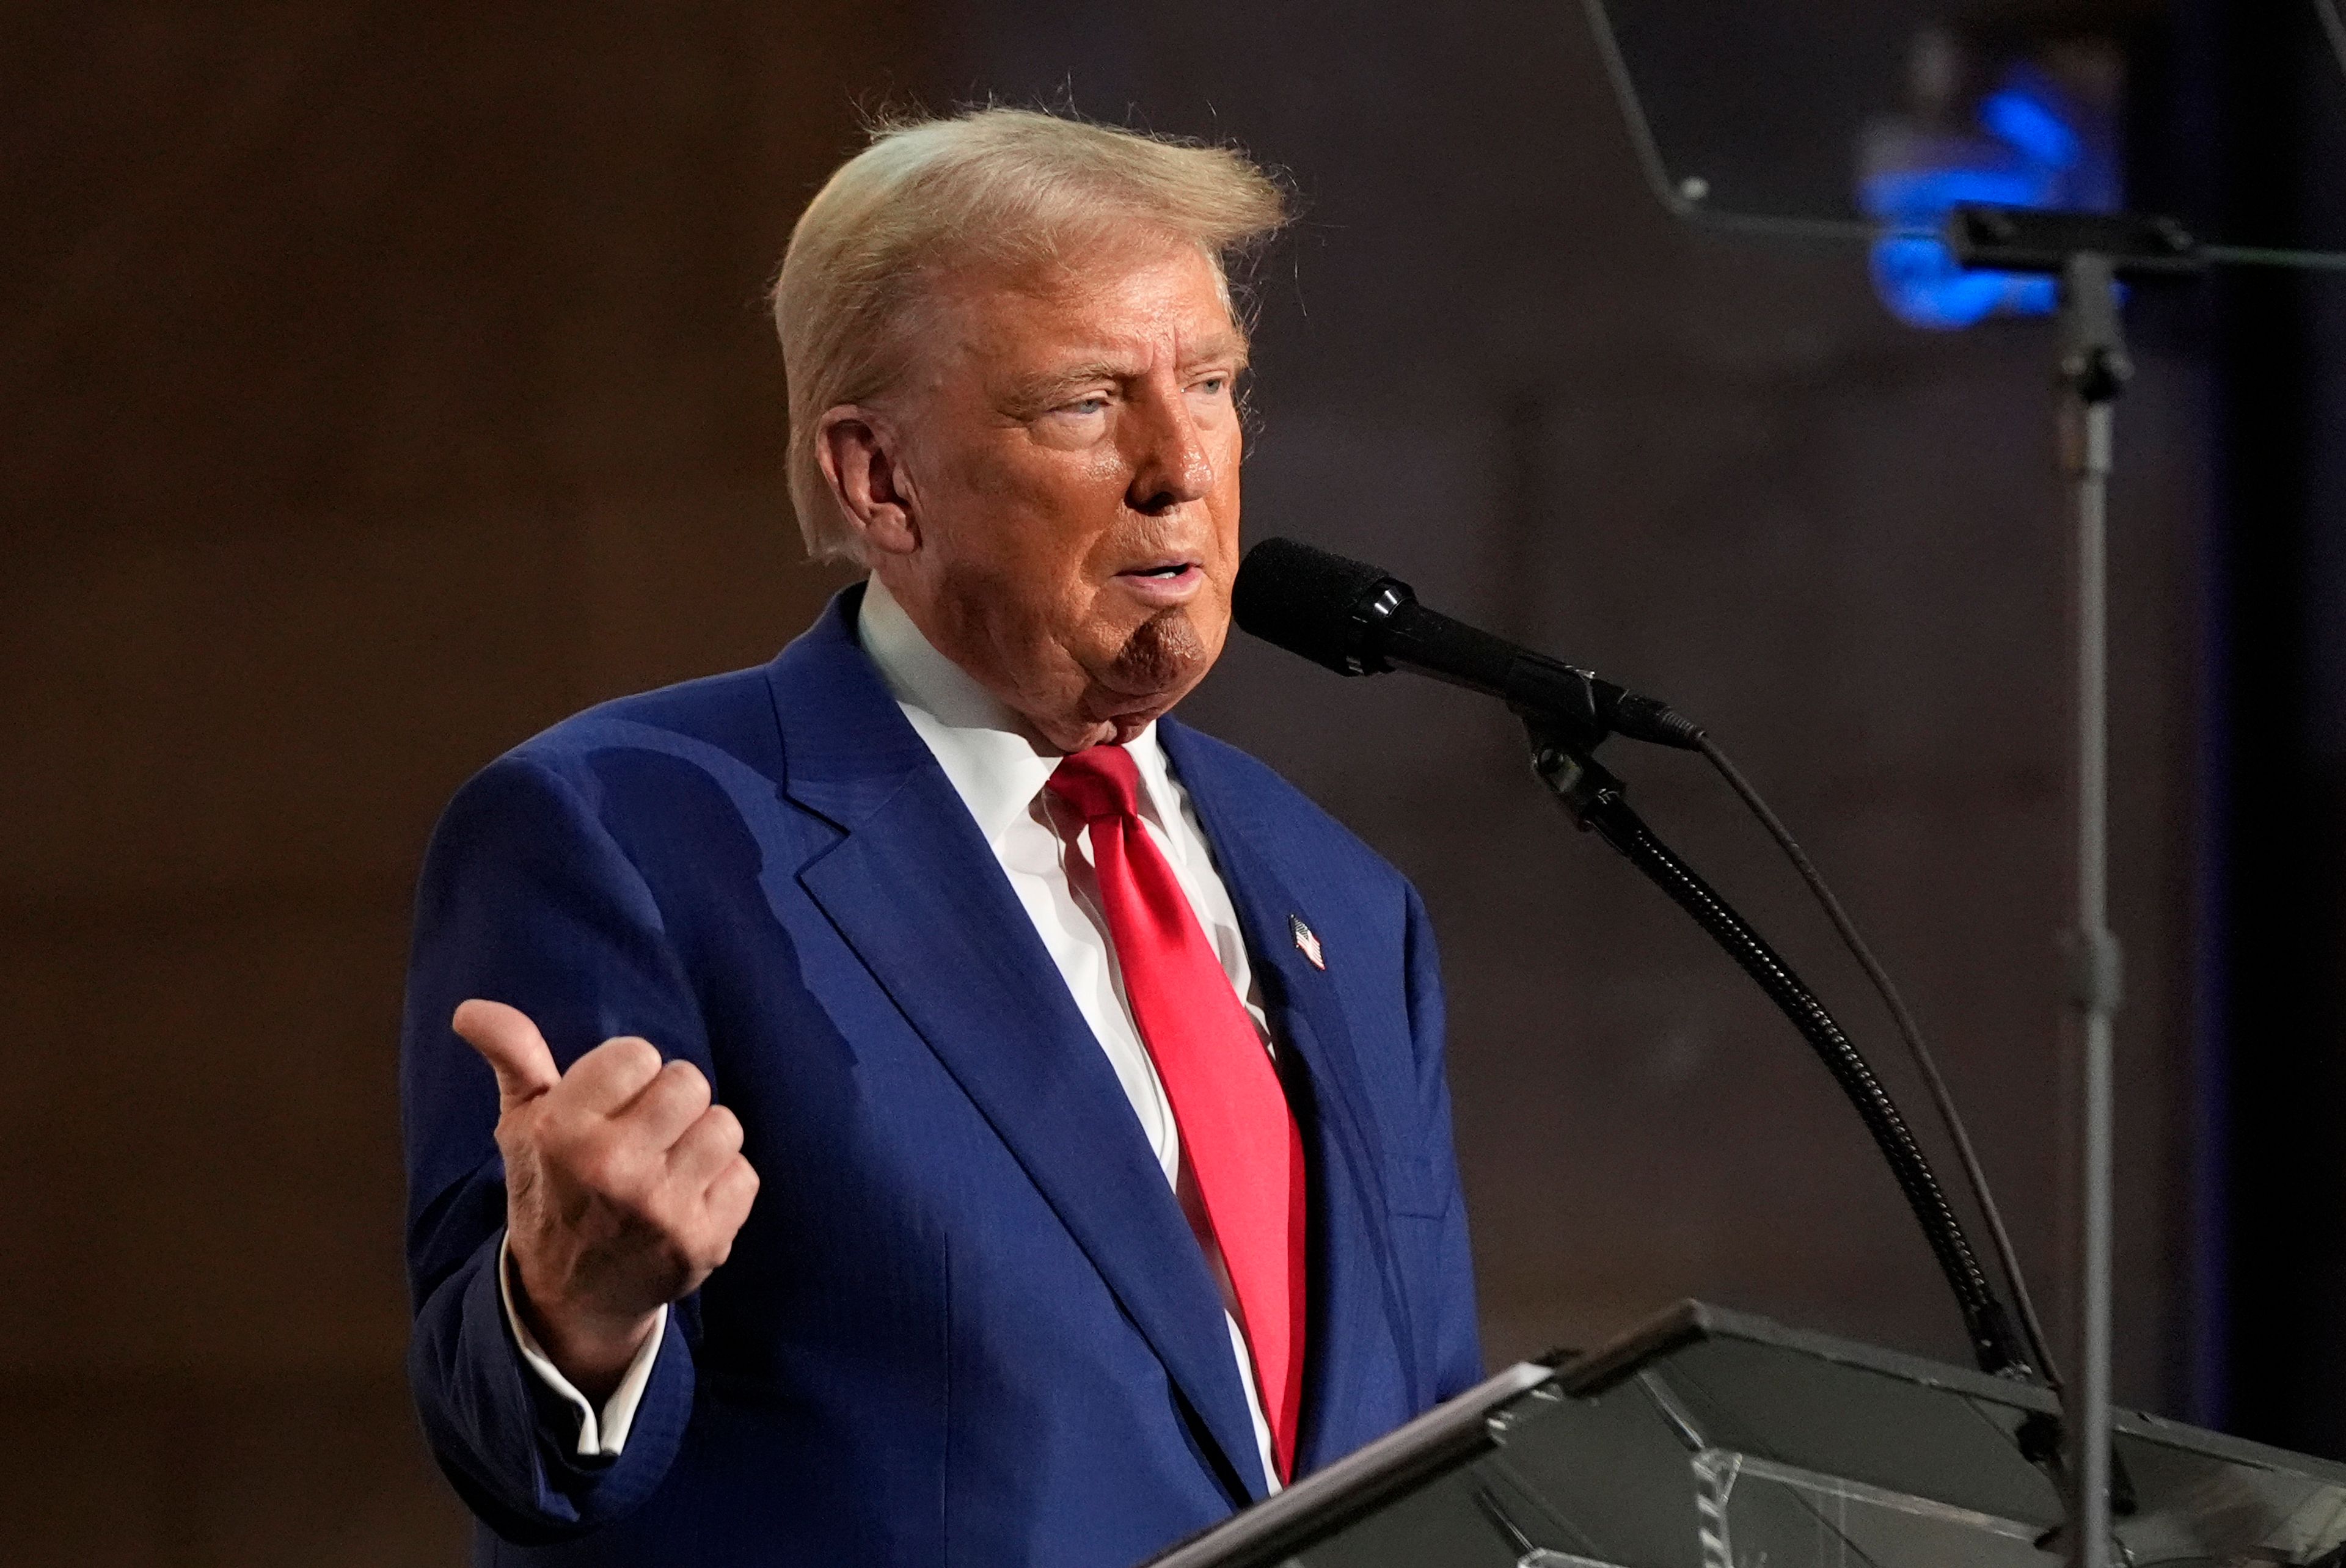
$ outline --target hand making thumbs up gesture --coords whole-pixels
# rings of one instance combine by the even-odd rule
[[[508,1246],[525,1316],[554,1364],[592,1400],[607,1397],[654,1327],[660,1308],[695,1289],[725,1260],[758,1189],[759,1178],[740,1151],[743,1129],[730,1109],[712,1103],[709,1081],[691,1063],[663,1060],[654,1044],[635,1036],[608,1039],[561,1073],[536,1025],[516,1008],[476,998],[458,1006],[452,1026],[494,1069],[501,1100],[495,1139],[504,1156],[508,1199]]]

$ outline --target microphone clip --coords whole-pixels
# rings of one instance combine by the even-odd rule
[[[1617,850],[1623,848],[1607,830],[1618,809],[1626,806],[1626,785],[1596,761],[1591,754],[1605,731],[1592,721],[1586,725],[1561,722],[1550,711],[1520,711],[1530,740],[1532,770],[1582,831],[1596,831]]]

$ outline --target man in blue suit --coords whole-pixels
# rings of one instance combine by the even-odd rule
[[[1399,873],[1260,764],[1165,717],[1219,655],[1238,558],[1242,333],[1224,268],[1283,219],[1279,189],[1237,155],[1022,112],[993,110],[889,130],[837,174],[800,220],[775,294],[791,392],[791,493],[811,550],[869,570],[770,665],[603,705],[529,740],[467,782],[439,825],[422,878],[403,1046],[415,1399],[437,1460],[481,1522],[477,1562],[554,1564],[1025,1564],[1121,1568],[1205,1527],[1471,1385],[1480,1375],[1468,1247],[1449,1123],[1438,969],[1423,905]]]

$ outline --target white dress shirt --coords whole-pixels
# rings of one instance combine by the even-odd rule
[[[1086,831],[1080,818],[1044,789],[1061,757],[968,674],[933,648],[876,578],[867,583],[858,636],[909,722],[932,751],[993,851],[1108,1061],[1204,1251],[1225,1303],[1227,1327],[1264,1470],[1273,1491],[1280,1485],[1250,1352],[1235,1314],[1235,1296],[1185,1159],[1170,1105],[1123,995],[1121,974],[1097,899]],[[1271,1042],[1235,911],[1187,794],[1171,773],[1153,723],[1126,745],[1140,779],[1138,807],[1147,831],[1163,852],[1268,1050]],[[665,1314],[600,1413],[553,1366],[518,1317],[501,1257],[507,1318],[525,1360],[581,1417],[577,1451],[583,1457],[619,1453],[653,1367],[666,1326]]]

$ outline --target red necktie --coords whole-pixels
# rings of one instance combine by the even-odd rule
[[[1305,1333],[1305,1174],[1300,1136],[1268,1052],[1178,880],[1137,813],[1137,766],[1121,746],[1103,745],[1065,758],[1047,788],[1086,819],[1099,897],[1133,1017],[1163,1084],[1200,1199],[1229,1272],[1282,1482],[1291,1477]]]

